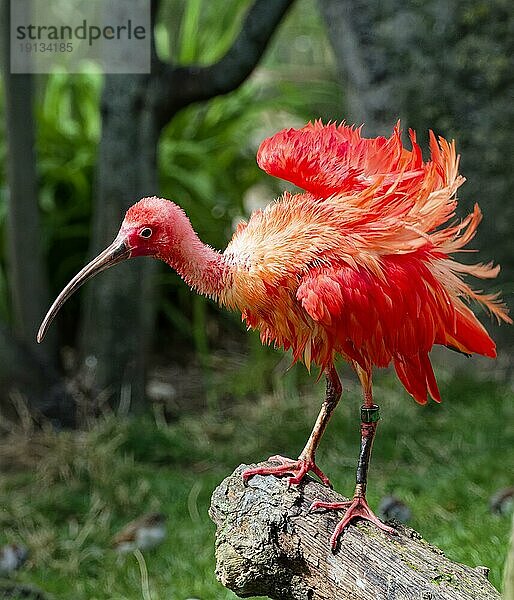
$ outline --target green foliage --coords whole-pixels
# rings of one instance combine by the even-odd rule
[[[218,413],[209,412],[185,416],[171,425],[157,424],[149,418],[127,420],[112,416],[97,422],[90,431],[74,433],[11,433],[0,444],[0,465],[10,466],[0,480],[0,543],[16,540],[29,546],[31,555],[28,565],[16,574],[16,580],[36,584],[62,599],[141,598],[141,574],[134,555],[119,560],[109,546],[111,536],[129,520],[150,509],[164,511],[169,517],[169,537],[159,549],[144,553],[153,600],[181,600],[193,596],[204,600],[236,598],[214,580],[214,528],[207,515],[210,496],[216,484],[241,462],[253,463],[277,452],[294,457],[301,450],[319,408],[323,387],[321,382],[315,393],[310,382],[308,395],[276,394],[255,399],[254,403],[235,403]],[[511,518],[490,514],[487,499],[498,489],[511,484],[514,416],[511,391],[492,382],[458,378],[442,383],[443,404],[420,407],[407,398],[394,378],[377,377],[376,398],[382,406],[382,419],[376,441],[370,475],[369,500],[375,507],[382,495],[393,493],[407,503],[413,512],[412,525],[430,542],[439,546],[452,559],[472,565],[490,565],[492,582],[499,587]],[[354,378],[344,382],[346,392],[322,443],[317,460],[339,490],[350,495],[354,484],[354,471],[358,450],[358,422],[359,392]]]
[[[157,48],[161,57],[166,60],[171,60],[178,64],[208,64],[216,61],[226,52],[239,31],[242,20],[249,5],[249,0],[226,0],[223,5],[205,0],[164,0],[161,5],[160,14],[156,32]]]

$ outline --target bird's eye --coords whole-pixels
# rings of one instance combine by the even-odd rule
[[[146,238],[147,239],[151,237],[153,233],[151,228],[149,227],[145,227],[141,229],[139,233],[140,237]]]

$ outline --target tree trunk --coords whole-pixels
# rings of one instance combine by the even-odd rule
[[[345,109],[344,118],[347,122],[359,125],[365,123],[365,135],[377,135],[390,132],[392,125],[398,117],[401,104],[398,100],[394,77],[394,64],[388,62],[389,47],[385,47],[378,28],[380,21],[376,20],[384,15],[384,6],[373,5],[363,0],[319,0],[319,5],[326,24],[327,31],[336,59],[338,77],[344,86]]]
[[[33,104],[33,79],[31,74],[10,74],[9,0],[2,0],[2,62],[4,86],[7,148],[7,179],[9,187],[7,198],[7,228],[9,277],[12,302],[14,327],[17,337],[30,347],[42,360],[52,363],[55,357],[56,339],[52,333],[44,346],[38,346],[35,341],[35,336],[42,317],[48,305],[49,291],[42,251],[37,185]]]
[[[429,544],[414,530],[395,524],[399,535],[392,536],[379,531],[372,525],[367,523],[350,526],[343,534],[336,552],[332,553],[329,546],[329,538],[341,515],[333,511],[309,513],[309,507],[314,500],[335,501],[347,500],[335,492],[310,479],[304,484],[288,489],[286,480],[268,476],[254,476],[245,487],[241,475],[246,466],[242,465],[215,490],[212,497],[210,515],[217,527],[216,543],[217,577],[223,584],[241,597],[266,596],[278,600],[406,600],[424,599],[447,600],[499,600],[499,594],[487,581],[487,568],[481,567],[471,568],[451,561],[438,549]]]
[[[121,264],[97,277],[89,284],[82,321],[81,352],[84,369],[94,371],[95,387],[101,391],[108,391],[118,399],[122,388],[129,392],[135,411],[144,407],[145,358],[150,340],[153,317],[153,302],[149,284],[154,264],[149,260],[140,259]],[[114,239],[126,210],[141,197],[155,195],[158,188],[156,153],[159,131],[153,118],[151,99],[147,97],[148,76],[110,75],[106,77],[102,101],[102,134],[99,151],[92,237],[91,256],[96,255]]]

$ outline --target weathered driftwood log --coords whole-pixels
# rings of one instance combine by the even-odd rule
[[[221,583],[242,597],[265,595],[276,600],[499,600],[500,596],[487,580],[487,569],[481,566],[473,568],[452,562],[444,556],[443,552],[427,543],[416,531],[395,523],[399,535],[392,536],[379,531],[368,523],[358,523],[345,531],[334,554],[329,548],[329,538],[341,515],[335,512],[308,512],[313,500],[340,501],[346,500],[333,491],[312,480],[289,489],[285,480],[269,476],[254,476],[245,487],[240,476],[246,466],[242,465],[213,492],[210,515],[217,527],[216,544],[217,576]]]

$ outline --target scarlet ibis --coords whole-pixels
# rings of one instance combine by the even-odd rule
[[[240,311],[248,327],[260,330],[261,342],[292,350],[293,360],[320,367],[326,378],[326,396],[311,434],[297,460],[276,456],[269,459],[275,465],[250,469],[243,474],[245,481],[255,474],[289,475],[288,484],[298,484],[310,470],[329,486],[329,480],[316,464],[315,453],[329,420],[341,396],[342,386],[333,363],[338,355],[352,365],[362,385],[364,402],[361,408],[361,446],[353,500],[347,503],[314,503],[312,508],[347,509],[330,540],[334,548],[343,529],[356,517],[371,521],[382,530],[394,532],[374,515],[366,500],[367,472],[380,411],[372,392],[372,368],[393,365],[403,386],[418,403],[425,404],[429,395],[438,403],[440,396],[428,353],[436,343],[466,354],[496,355],[495,344],[467,305],[470,301],[483,306],[500,321],[512,322],[499,298],[473,290],[463,277],[494,278],[500,269],[489,264],[462,264],[452,257],[472,240],[482,216],[478,204],[462,221],[455,221],[456,192],[464,180],[459,174],[455,144],[430,134],[430,159],[424,162],[414,131],[410,131],[411,150],[403,146],[399,123],[390,137],[363,138],[360,128],[315,122],[300,129],[286,129],[262,142],[256,159],[261,168],[302,188],[305,193],[286,193],[262,210],[255,211],[246,223],[240,223],[223,254],[202,243],[183,210],[172,202],[158,197],[143,198],[128,210],[115,241],[76,275],[56,299],[42,323],[38,336],[39,342],[64,301],[93,275],[123,260],[143,255],[165,260],[196,291],[214,299],[227,308]]]

